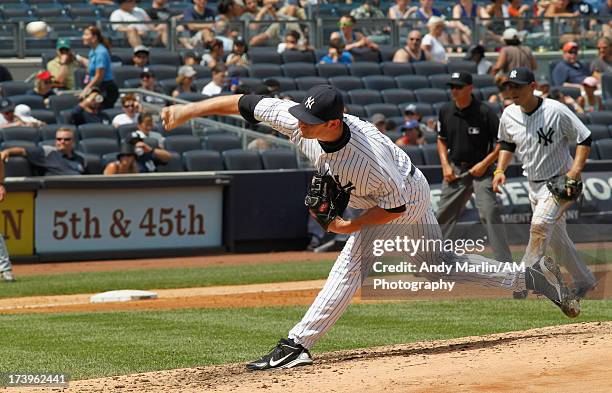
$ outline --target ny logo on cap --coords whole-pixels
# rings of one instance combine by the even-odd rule
[[[458,79],[459,77],[459,73],[455,72],[456,73],[452,73],[451,78],[454,79]]]
[[[310,110],[311,110],[314,103],[315,102],[313,97],[311,95],[305,102],[304,106]]]
[[[512,70],[509,77],[512,78],[516,78],[517,76],[517,70],[513,70],[513,72]]]

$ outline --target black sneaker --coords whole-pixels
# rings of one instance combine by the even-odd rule
[[[571,318],[577,317],[580,312],[580,305],[578,301],[570,292],[562,277],[559,267],[553,261],[550,257],[544,256],[536,263],[531,267],[527,268],[525,275],[527,289],[532,290],[537,293],[545,296],[559,307],[565,315]]]
[[[309,365],[313,363],[312,359],[308,350],[299,344],[295,344],[292,339],[281,339],[275,347],[269,353],[258,360],[250,363],[246,367],[250,370],[264,370],[274,368],[282,368],[286,369],[304,365]]]

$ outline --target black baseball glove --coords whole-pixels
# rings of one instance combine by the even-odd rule
[[[348,204],[350,197],[350,187],[343,188],[336,179],[326,173],[324,174],[317,172],[313,177],[305,198],[305,204],[308,208],[311,214],[326,232],[330,222],[337,217],[342,215]]]
[[[566,175],[561,175],[551,179],[547,181],[546,185],[549,190],[558,200],[573,201],[578,199],[582,193],[583,184],[582,181],[570,178]]]

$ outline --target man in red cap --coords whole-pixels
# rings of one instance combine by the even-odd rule
[[[552,82],[553,86],[560,86],[581,88],[582,81],[591,74],[587,66],[586,66],[578,60],[578,53],[579,47],[577,43],[573,42],[568,42],[563,45],[563,60],[558,63],[553,70],[552,75]]]

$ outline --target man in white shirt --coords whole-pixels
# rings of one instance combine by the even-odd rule
[[[217,95],[221,93],[223,89],[226,72],[226,68],[224,64],[217,64],[212,69],[212,80],[204,87],[202,91],[202,95],[208,96],[212,96]]]
[[[140,22],[147,22],[151,20],[147,13],[142,8],[136,7],[136,0],[119,0],[119,8],[112,13],[110,17],[110,22],[134,22],[129,24],[112,24],[113,30],[119,31],[125,33],[129,43],[134,48],[142,45],[142,36],[146,35],[149,31],[158,33],[162,42],[167,42],[167,32],[166,25],[162,24],[158,25],[139,23]]]

